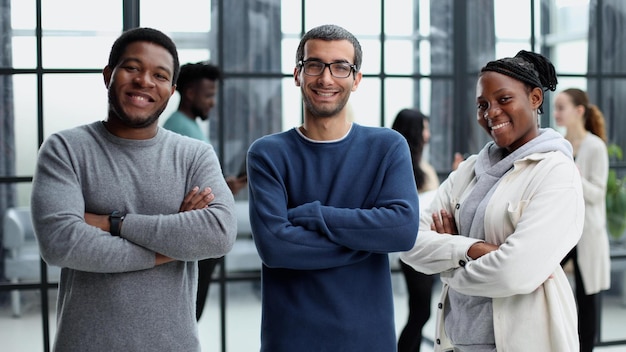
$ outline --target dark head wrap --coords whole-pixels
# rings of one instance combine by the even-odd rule
[[[481,69],[481,73],[491,71],[506,75],[522,82],[532,88],[538,87],[545,91],[555,91],[558,83],[555,68],[548,58],[540,54],[523,50],[520,50],[514,57],[505,58],[489,62]],[[543,102],[537,111],[543,114]]]

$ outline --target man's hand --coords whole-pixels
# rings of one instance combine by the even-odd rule
[[[454,155],[454,157],[452,165],[452,169],[453,171],[457,169],[460,163],[465,160],[464,156],[461,153],[457,152]]]
[[[233,195],[235,195],[242,189],[247,185],[247,175],[244,175],[240,176],[230,176],[226,177],[226,182],[231,191]]]
[[[207,207],[210,202],[214,200],[215,197],[210,187],[207,187],[200,191],[198,186],[196,186],[186,195],[179,209],[179,212],[183,212],[191,210],[202,209]]]
[[[432,213],[433,224],[431,224],[431,230],[435,231],[441,234],[450,234],[454,235],[458,234],[454,218],[447,211],[442,209],[439,213]]]
[[[92,213],[85,213],[84,216],[85,222],[90,225],[97,227],[106,232],[110,232],[110,228],[109,215],[100,215]]]
[[[186,195],[180,207],[179,212],[206,208],[210,202],[214,200],[215,197],[211,189],[207,187],[200,191],[199,187],[196,186]],[[86,212],[84,215],[85,222],[90,225],[97,227],[106,232],[110,232],[110,226],[109,215],[102,215]],[[155,258],[155,265],[164,264],[175,260],[159,253],[156,253]]]
[[[156,266],[174,261],[176,260],[158,253],[156,253],[155,260],[155,266]]]
[[[201,191],[197,185],[186,195],[180,207],[179,212],[183,212],[193,210],[206,208],[210,202],[214,200],[215,196],[212,192],[211,188],[207,187]],[[155,261],[155,266],[156,266],[174,261],[176,260],[156,252]]]

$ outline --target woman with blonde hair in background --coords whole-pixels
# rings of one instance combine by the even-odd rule
[[[575,289],[578,312],[579,335],[581,352],[592,351],[597,338],[596,323],[598,318],[597,311],[597,295],[600,291],[608,289],[610,285],[610,259],[608,238],[606,230],[606,187],[609,168],[604,117],[598,107],[590,103],[587,93],[577,88],[570,88],[562,91],[555,97],[555,110],[554,115],[557,125],[566,128],[565,138],[572,144],[575,162],[581,174],[586,211],[582,236],[576,247],[572,249],[562,262],[563,266],[571,259],[573,263],[575,280]]]

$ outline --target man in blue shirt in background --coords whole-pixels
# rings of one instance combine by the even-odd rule
[[[208,120],[211,109],[215,106],[219,80],[223,79],[220,68],[207,62],[199,62],[197,63],[187,63],[181,67],[176,89],[180,95],[180,100],[178,108],[166,121],[163,126],[166,129],[209,143],[209,140],[195,119],[199,118],[203,121]],[[199,322],[208,295],[210,282],[215,268],[222,258],[211,258],[198,261],[198,286],[196,312],[196,318]],[[227,183],[233,194],[237,194],[247,183],[246,175],[230,176],[226,178]]]

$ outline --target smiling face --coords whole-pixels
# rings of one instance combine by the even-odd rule
[[[515,150],[537,136],[539,132],[537,111],[543,99],[542,89],[538,88],[529,89],[524,83],[505,75],[489,71],[483,73],[479,78],[477,84],[477,121],[487,132],[498,146],[506,149],[510,152]]]
[[[187,93],[191,102],[191,109],[193,114],[203,120],[207,120],[209,118],[209,114],[211,110],[215,105],[218,86],[216,81],[203,78],[190,87]]]
[[[128,45],[117,66],[112,68],[108,66],[104,68],[104,80],[108,89],[109,109],[109,115],[108,122],[115,125],[129,127],[135,129],[141,129],[155,126],[159,117],[166,107],[169,99],[175,91],[175,87],[172,83],[174,71],[174,61],[172,56],[165,48],[149,42],[139,41]]]
[[[338,116],[345,108],[351,93],[356,90],[362,76],[360,72],[354,73],[345,78],[337,78],[332,76],[327,66],[320,76],[311,76],[304,73],[303,69],[296,67],[294,71],[295,84],[301,88],[305,109],[305,118],[325,118]],[[327,63],[341,62],[353,64],[354,56],[354,46],[347,40],[338,40],[328,41],[317,39],[311,39],[306,42],[304,48],[304,60],[315,60]]]

